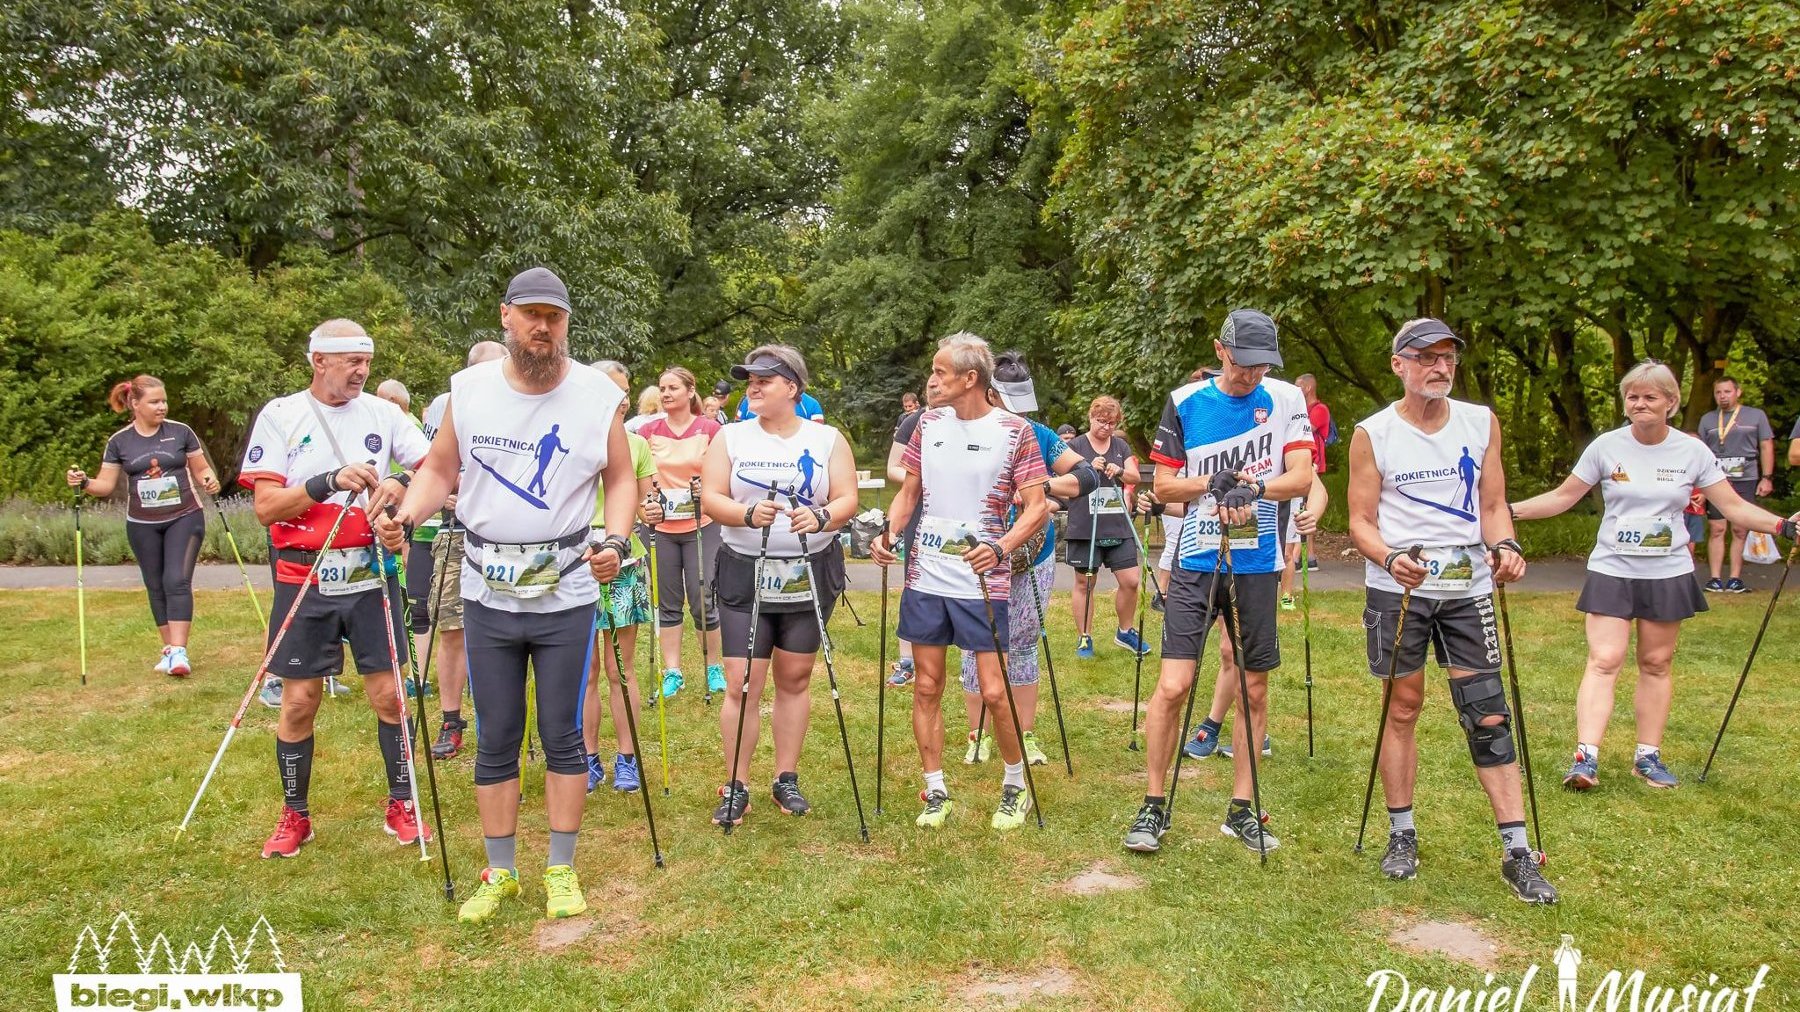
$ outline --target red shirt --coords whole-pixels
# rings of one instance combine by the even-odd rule
[[[1331,427],[1331,416],[1328,407],[1321,401],[1315,401],[1307,408],[1312,431],[1313,448],[1312,452],[1316,473],[1323,475],[1326,471],[1326,439]]]

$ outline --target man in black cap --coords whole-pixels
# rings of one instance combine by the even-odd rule
[[[1265,377],[1269,367],[1282,365],[1275,322],[1261,312],[1246,309],[1230,312],[1214,347],[1223,368],[1219,377],[1190,382],[1169,395],[1152,449],[1155,496],[1164,503],[1188,503],[1168,593],[1160,675],[1146,714],[1147,793],[1124,843],[1129,850],[1154,853],[1168,827],[1164,786],[1179,734],[1180,705],[1193,685],[1202,645],[1210,620],[1222,615],[1244,674],[1254,728],[1234,722],[1234,786],[1222,830],[1253,851],[1273,850],[1280,844],[1253,808],[1252,761],[1266,731],[1268,673],[1281,664],[1276,620],[1286,502],[1310,493],[1314,478],[1311,431],[1304,397],[1294,385]]]

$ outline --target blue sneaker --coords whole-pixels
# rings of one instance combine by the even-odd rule
[[[282,680],[277,677],[270,676],[265,678],[264,686],[259,694],[259,699],[266,707],[279,709],[282,702]]]
[[[1076,655],[1077,659],[1093,659],[1095,655],[1093,643],[1091,636],[1087,635],[1078,636]]]
[[[1148,655],[1151,651],[1150,647],[1143,642],[1138,630],[1134,629],[1120,630],[1115,634],[1115,644],[1128,650],[1134,651],[1138,656]]]
[[[1727,580],[1724,585],[1723,590],[1728,593],[1736,593],[1740,594],[1749,592],[1747,585],[1739,578],[1734,577]]]
[[[642,786],[636,757],[620,754],[615,757],[613,765],[613,789],[619,792],[628,793],[637,791]]]
[[[1580,791],[1590,790],[1598,784],[1597,758],[1579,749],[1575,753],[1571,767],[1563,779],[1563,786]]]
[[[707,665],[706,672],[707,690],[709,694],[725,692],[726,687],[725,677],[722,665],[716,664]]]
[[[1234,750],[1229,740],[1221,742],[1218,748],[1218,753],[1228,758],[1234,758]],[[1272,753],[1272,742],[1270,736],[1265,733],[1260,754],[1264,757],[1270,757]]]
[[[1720,579],[1716,577],[1708,580],[1704,586],[1704,591],[1716,593],[1725,591],[1725,583]]]
[[[1635,759],[1633,770],[1634,774],[1644,780],[1649,786],[1659,788],[1671,788],[1679,785],[1679,781],[1663,762],[1660,757],[1660,751],[1655,751]]]
[[[915,674],[914,661],[910,658],[901,658],[893,667],[888,684],[895,687],[901,687],[909,684],[914,680]]]
[[[586,789],[589,795],[605,782],[606,777],[604,765],[600,761],[597,755],[590,755],[586,757],[587,769],[587,785]]]
[[[674,697],[685,684],[684,679],[680,671],[676,669],[669,669],[664,671],[660,696],[661,699],[669,699]]]
[[[1183,752],[1189,759],[1202,760],[1211,757],[1220,745],[1218,731],[1203,724],[1196,729],[1195,734],[1183,744]]]

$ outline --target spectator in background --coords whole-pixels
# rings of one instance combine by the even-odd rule
[[[1329,407],[1318,398],[1316,377],[1309,373],[1299,377],[1295,382],[1305,397],[1308,408],[1309,419],[1313,432],[1313,455],[1316,474],[1323,476],[1327,471],[1327,447],[1337,442],[1338,434]],[[1320,568],[1318,558],[1313,545],[1313,539],[1310,535],[1305,538],[1308,571],[1316,571]]]
[[[812,394],[803,392],[795,410],[801,418],[815,422],[824,422],[823,408]],[[750,409],[748,397],[743,397],[739,399],[736,415],[738,421],[748,420],[756,417],[755,413]]]
[[[1712,450],[1732,488],[1748,503],[1771,495],[1774,445],[1772,425],[1762,409],[1742,405],[1739,382],[1729,376],[1721,376],[1713,385],[1716,408],[1703,416],[1696,435]],[[1705,509],[1710,522],[1708,558],[1711,579],[1704,586],[1708,592],[1746,593],[1748,589],[1741,579],[1745,543],[1750,531],[1729,523],[1710,501]],[[1730,526],[1730,579],[1721,582],[1728,528]]]
[[[728,421],[722,406],[722,401],[720,395],[714,394],[704,399],[703,403],[702,416],[713,420],[724,425]]]
[[[623,424],[628,433],[636,434],[645,425],[652,421],[666,417],[665,413],[661,411],[661,399],[659,386],[652,385],[643,389],[637,400],[637,413]]]
[[[1790,443],[1787,458],[1790,468],[1800,468],[1800,420],[1797,420],[1793,429],[1790,434]]]
[[[383,381],[379,384],[375,392],[377,397],[394,404],[400,408],[403,413],[410,415],[410,393],[403,383],[399,379],[391,378]]]

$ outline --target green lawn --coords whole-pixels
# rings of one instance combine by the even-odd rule
[[[1287,659],[1273,689],[1275,756],[1264,766],[1263,795],[1284,845],[1267,866],[1217,832],[1230,770],[1221,758],[1193,764],[1163,853],[1146,859],[1118,846],[1142,793],[1141,754],[1126,750],[1129,714],[1105,706],[1131,697],[1132,664],[1118,649],[1077,664],[1063,595],[1051,627],[1078,776],[1037,768],[1048,828],[1001,837],[986,828],[1001,770],[951,766],[950,785],[965,806],[939,835],[913,829],[919,774],[907,722],[910,692],[888,693],[886,815],[873,819],[876,597],[857,596],[865,630],[840,612],[838,665],[874,840],[860,843],[822,669],[803,774],[816,814],[803,820],[778,817],[767,798],[768,736],[758,759],[750,821],[728,839],[707,823],[720,777],[715,715],[691,688],[671,706],[672,797],[653,792],[667,870],[653,870],[640,801],[604,790],[593,797],[578,862],[593,913],[564,948],[541,936],[541,767],[529,772],[521,846],[525,900],[484,931],[458,927],[429,866],[378,831],[382,783],[372,718],[361,703],[326,704],[311,798],[319,838],[292,862],[258,860],[281,797],[271,764],[271,712],[254,705],[186,839],[173,832],[258,657],[258,629],[240,595],[201,594],[194,678],[180,684],[150,673],[155,638],[139,593],[89,594],[90,685],[78,685],[73,594],[0,594],[9,659],[0,686],[0,959],[16,970],[0,983],[0,1008],[43,1008],[83,923],[103,927],[121,908],[181,944],[267,915],[314,1008],[931,1008],[973,1005],[966,987],[1040,975],[1057,985],[1032,1008],[1365,1009],[1371,971],[1401,969],[1419,985],[1481,987],[1481,970],[1396,949],[1389,933],[1422,918],[1469,922],[1500,943],[1499,974],[1513,981],[1533,961],[1545,968],[1526,1008],[1555,1008],[1551,953],[1563,931],[1576,935],[1590,969],[1642,967],[1653,981],[1746,983],[1761,962],[1773,967],[1756,1008],[1798,1008],[1795,827],[1798,646],[1783,624],[1769,637],[1710,784],[1696,776],[1767,599],[1722,600],[1689,627],[1665,755],[1685,785],[1654,794],[1626,774],[1633,738],[1627,694],[1604,747],[1602,789],[1577,798],[1556,787],[1569,746],[1584,643],[1570,595],[1518,595],[1511,603],[1558,907],[1525,908],[1498,881],[1495,829],[1439,681],[1421,732],[1421,879],[1392,885],[1351,850],[1380,693],[1364,672],[1359,595],[1320,595],[1313,620],[1319,755],[1306,758],[1299,613],[1285,627]],[[439,770],[459,898],[468,893],[482,860],[467,757]],[[1070,895],[1061,884],[1091,867],[1142,878],[1142,887],[1094,896]],[[1046,692],[1043,737],[1056,757]]]

